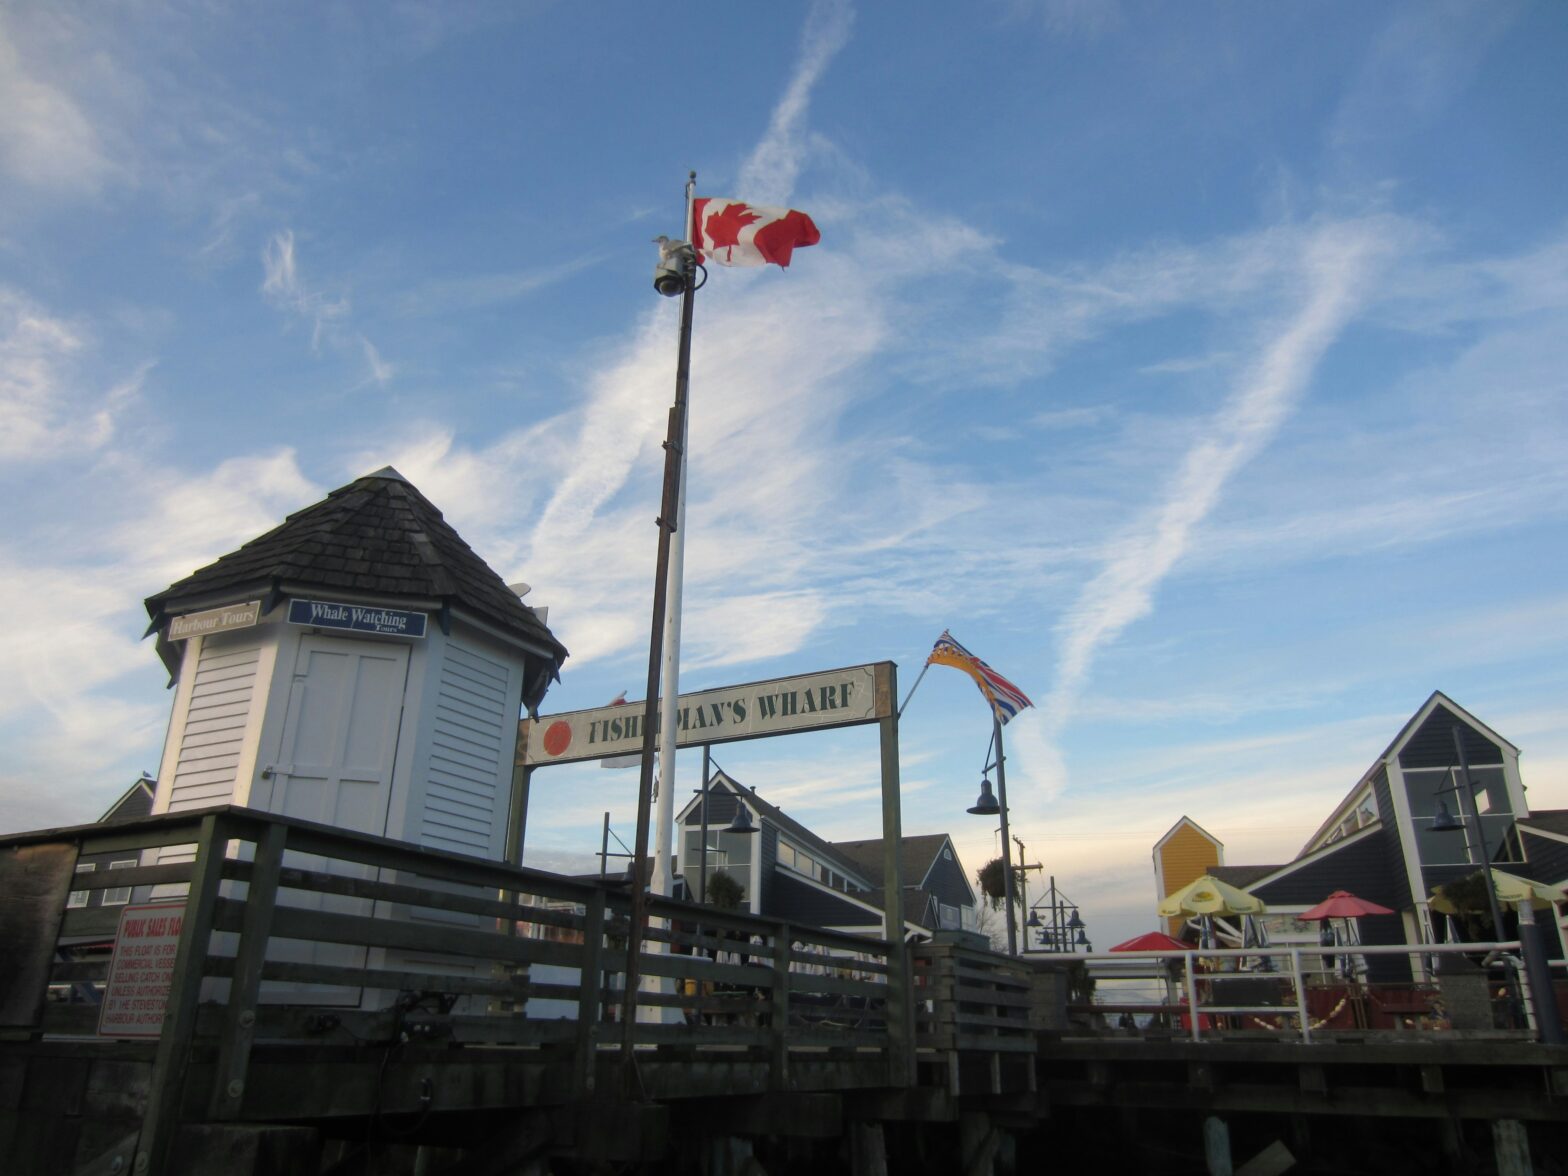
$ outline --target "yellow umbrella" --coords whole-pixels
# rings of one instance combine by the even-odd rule
[[[1267,907],[1261,900],[1243,890],[1205,874],[1164,899],[1156,912],[1162,917],[1175,917],[1187,915],[1247,915],[1264,913]]]
[[[1568,893],[1563,887],[1524,879],[1493,867],[1491,874],[1499,902],[1508,906],[1529,901],[1534,909],[1547,909],[1555,903],[1568,902]],[[1442,886],[1432,889],[1431,909],[1446,915],[1457,914],[1457,908],[1448,897]]]

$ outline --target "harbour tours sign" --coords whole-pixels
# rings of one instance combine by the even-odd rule
[[[294,599],[290,601],[289,623],[300,625],[382,635],[422,638],[426,635],[428,614],[421,612],[347,603]]]
[[[187,639],[194,636],[206,636],[217,633],[256,626],[259,620],[261,601],[255,600],[173,617],[170,621],[167,637],[170,641]]]
[[[847,726],[883,720],[892,714],[891,663],[875,663],[682,695],[678,696],[677,747],[698,746],[808,730]],[[531,767],[640,753],[643,743],[645,706],[638,702],[544,716],[523,722],[523,763]]]

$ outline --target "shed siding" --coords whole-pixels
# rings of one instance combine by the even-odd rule
[[[180,748],[169,792],[168,812],[176,812],[232,802],[235,795],[241,751],[253,707],[260,649],[256,639],[237,641],[204,641],[197,661],[189,709],[181,735]]]
[[[423,846],[490,857],[496,828],[498,793],[504,761],[512,750],[508,738],[517,716],[508,713],[511,669],[505,664],[451,641],[441,667],[419,841]]]

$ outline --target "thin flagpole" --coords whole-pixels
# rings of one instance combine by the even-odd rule
[[[648,852],[655,744],[658,722],[662,652],[672,537],[679,511],[690,364],[691,335],[694,304],[694,261],[686,260],[686,282],[682,297],[675,398],[669,413],[665,445],[666,455],[660,515],[657,520],[659,538],[655,577],[639,783],[637,830],[632,858],[631,906],[621,1011],[622,1031],[622,1064],[628,1089],[635,1085],[633,1033],[640,976],[640,954],[646,930],[649,901],[644,881]]]
[[[680,477],[675,527],[671,536],[662,674],[664,695],[669,705],[664,706],[661,716],[654,864],[651,886],[655,893],[667,896],[673,893],[674,864],[671,853],[678,730],[679,662],[681,638],[685,524],[689,428],[689,404],[682,421]],[[691,233],[696,173],[691,171],[686,187],[686,232]]]

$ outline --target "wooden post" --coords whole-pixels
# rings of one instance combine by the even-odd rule
[[[149,1085],[149,1095],[133,1171],[138,1176],[167,1172],[179,1123],[181,1098],[192,1047],[203,976],[202,965],[208,950],[227,841],[227,830],[218,813],[210,813],[201,823],[190,887],[184,907],[182,926],[164,1018]]]
[[[526,831],[527,812],[531,785],[532,766],[520,763],[514,766],[510,809],[505,850],[505,861],[514,866],[521,865]],[[519,740],[526,739],[526,722]]]
[[[241,939],[238,946],[216,1069],[216,1078],[209,1099],[209,1117],[216,1120],[237,1118],[242,1104],[249,1057],[254,1039],[261,976],[275,906],[288,826],[270,822],[258,839],[246,901]]]
[[[773,985],[772,992],[770,1085],[775,1090],[787,1089],[789,1081],[788,1050],[788,1030],[790,1010],[790,980],[792,933],[788,924],[783,924],[775,932],[773,951]]]
[[[583,952],[581,957],[576,1049],[574,1057],[575,1084],[577,1091],[587,1094],[594,1090],[597,1066],[597,1025],[600,1014],[603,946],[606,896],[605,890],[599,887],[586,905]]]
[[[889,944],[887,1013],[891,1080],[894,1085],[914,1085],[915,1063],[910,954],[904,943],[901,864],[901,803],[897,713],[894,708],[897,698],[897,666],[889,662],[877,665],[878,711],[886,716],[879,721],[880,737],[884,862],[884,935]]]
[[[1529,1176],[1533,1171],[1527,1134],[1524,1123],[1518,1120],[1499,1119],[1492,1123],[1494,1154],[1499,1176]]]
[[[888,1176],[886,1145],[882,1123],[854,1121],[849,1124],[850,1134],[851,1168],[852,1176]]]
[[[1203,1133],[1206,1167],[1209,1176],[1233,1176],[1230,1140],[1227,1123],[1217,1117],[1209,1116],[1203,1123]]]

